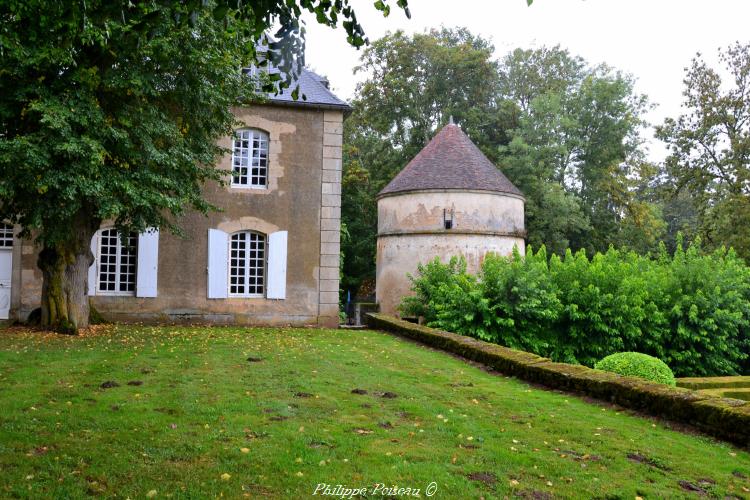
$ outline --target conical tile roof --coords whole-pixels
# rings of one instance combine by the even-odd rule
[[[456,124],[448,124],[437,133],[432,139],[378,195],[382,196],[402,192],[437,189],[494,191],[522,196],[522,194],[479,149],[463,131]]]

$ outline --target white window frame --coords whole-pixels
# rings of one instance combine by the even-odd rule
[[[235,131],[232,140],[231,174],[230,187],[237,189],[251,189],[264,190],[268,188],[269,180],[270,140],[270,135],[266,132],[262,130],[254,128],[243,128]],[[252,175],[253,166],[252,161],[255,157],[255,151],[258,151],[259,169],[264,169],[263,183],[253,184],[253,177],[261,178],[260,173],[256,176]],[[236,167],[238,169],[246,168],[246,173],[244,176],[240,173],[239,177],[235,172]],[[245,184],[235,180],[238,177],[247,179],[247,183]],[[253,148],[253,142],[257,139],[259,142],[259,148]],[[248,140],[248,148],[242,147],[242,142]],[[265,166],[260,166],[260,160],[265,160]],[[247,155],[242,157],[243,151],[246,151]],[[261,146],[265,142],[265,151]],[[242,164],[243,158],[245,159],[245,165]],[[246,139],[243,134],[248,134]]]
[[[101,230],[98,235],[98,239],[96,261],[96,295],[109,296],[136,296],[137,288],[138,262],[138,234],[133,234],[128,237],[135,239],[134,252],[131,257],[134,261],[133,280],[133,290],[121,291],[120,286],[122,282],[123,273],[121,268],[122,264],[121,260],[123,247],[122,243],[121,236],[114,228],[106,228]],[[102,261],[102,249],[104,232],[116,232],[115,261],[115,290],[108,290],[102,289],[101,271]]]
[[[0,222],[0,249],[12,249],[14,241],[13,230],[13,226],[6,223]]]
[[[228,235],[227,272],[227,293],[229,298],[265,298],[268,287],[268,235],[257,231],[243,230]],[[250,286],[249,279],[250,269],[261,270],[262,288],[262,292],[258,293],[252,293],[246,292],[240,293],[231,291],[233,286],[238,286],[238,282],[232,283],[233,278],[238,278],[240,274],[233,274],[234,269],[243,269],[245,281],[244,285],[248,290]],[[254,266],[250,263],[259,259],[251,259],[248,254],[251,250],[249,246],[252,234],[259,237],[263,243],[262,267]],[[241,235],[245,234],[247,239],[245,241],[246,245],[245,249],[244,265],[241,267],[237,265],[232,266],[232,260],[239,260],[233,253],[233,244],[235,236]]]

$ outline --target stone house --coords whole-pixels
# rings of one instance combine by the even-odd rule
[[[92,303],[106,319],[128,322],[201,322],[227,324],[303,325],[338,326],[338,308],[342,147],[342,122],[350,107],[329,90],[327,80],[306,69],[298,78],[300,92],[307,99],[295,101],[287,93],[271,97],[261,104],[233,109],[242,125],[232,137],[221,138],[221,145],[233,150],[216,167],[231,171],[225,187],[211,182],[204,187],[205,198],[223,210],[206,215],[190,213],[179,222],[186,232],[183,238],[157,231],[129,235],[124,246],[116,231],[105,223],[90,244],[97,261],[90,267],[88,293]],[[24,320],[40,303],[42,276],[36,265],[37,250],[31,241],[17,239],[11,226],[0,224],[0,318]]]
[[[524,210],[526,201],[519,189],[489,160],[460,128],[451,122],[438,132],[434,137],[378,195],[378,231],[376,265],[376,299],[381,312],[396,315],[402,298],[410,293],[411,283],[407,274],[415,275],[419,264],[424,264],[438,257],[445,262],[453,256],[462,256],[466,259],[468,272],[477,273],[485,256],[490,252],[508,256],[516,246],[522,255],[525,250]]]

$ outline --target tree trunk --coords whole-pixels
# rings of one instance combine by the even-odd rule
[[[39,255],[38,264],[43,276],[41,308],[41,326],[63,333],[75,334],[81,329],[89,326],[89,305],[87,293],[87,285],[88,269],[95,259],[90,249],[90,242],[100,223],[83,212],[79,212],[72,223],[69,240],[55,245],[45,245]]]

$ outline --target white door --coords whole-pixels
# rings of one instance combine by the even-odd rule
[[[12,248],[0,248],[0,320],[9,318],[11,295],[12,252]]]

